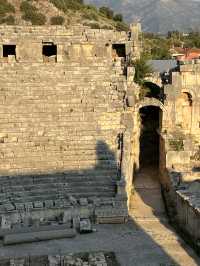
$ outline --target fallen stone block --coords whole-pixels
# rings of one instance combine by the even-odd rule
[[[99,208],[95,210],[95,216],[97,225],[98,224],[122,224],[127,222],[128,220],[128,215],[127,210],[123,209],[107,208]]]
[[[56,239],[68,238],[72,238],[76,236],[76,232],[75,229],[65,229],[63,230],[46,231],[34,232],[26,233],[14,234],[6,235],[3,240],[3,244],[6,245],[18,244],[23,243],[28,243],[42,241]]]
[[[80,222],[80,230],[79,228],[80,233],[91,233],[92,231],[92,225],[90,219],[81,219]]]
[[[43,208],[43,202],[39,201],[35,202],[34,203],[34,208]]]
[[[55,225],[41,226],[37,227],[37,226],[28,227],[24,227],[12,229],[0,229],[0,238],[4,238],[6,235],[15,234],[29,233],[45,231],[51,231],[60,230],[71,229],[69,225],[70,224],[64,224],[60,225]]]

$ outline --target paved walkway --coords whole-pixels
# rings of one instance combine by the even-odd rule
[[[167,224],[161,197],[159,184],[156,178],[158,176],[151,172],[151,176],[143,173],[136,180],[136,193],[133,195],[132,202],[131,218],[128,224],[122,225],[95,225],[97,232],[91,234],[79,235],[73,239],[68,239],[48,241],[36,243],[11,246],[4,247],[0,247],[0,258],[15,256],[17,257],[31,255],[64,254],[91,251],[114,251],[121,266],[173,266],[177,265],[184,266],[189,266],[200,265],[200,259],[194,253],[174,232]]]
[[[131,210],[130,212],[131,216],[135,222],[147,235],[151,237],[152,241],[162,248],[162,249],[174,262],[174,263],[182,266],[193,265],[200,265],[199,259],[195,260],[194,258],[196,257],[193,252],[177,235],[174,231],[169,225],[166,215],[161,193],[160,185],[158,181],[158,173],[153,169],[145,169],[136,175],[134,183],[134,189],[131,201]]]

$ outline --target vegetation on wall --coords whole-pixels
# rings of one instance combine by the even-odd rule
[[[135,75],[134,80],[137,84],[142,85],[144,82],[145,77],[147,77],[151,72],[152,74],[152,70],[151,68],[148,64],[147,62],[147,58],[143,55],[142,54],[141,58],[136,60],[133,64],[135,68]]]
[[[184,151],[184,146],[183,139],[170,139],[169,141],[169,145],[172,150],[175,151]]]
[[[147,63],[147,59],[143,53],[141,57],[141,58],[133,62],[133,66],[135,67],[135,74],[134,81],[138,84],[140,85],[140,93],[139,97],[141,101],[144,97],[145,97],[151,93],[151,91],[149,87],[147,86],[145,78],[154,71],[152,70],[151,66]]]

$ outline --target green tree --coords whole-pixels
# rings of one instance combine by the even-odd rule
[[[148,64],[146,59],[143,55],[141,58],[136,60],[133,64],[135,68],[135,74],[134,81],[139,84],[142,85],[144,84],[144,80],[148,75],[149,74],[153,72],[151,66],[149,65]]]
[[[113,10],[108,7],[103,6],[99,8],[99,12],[109,19],[113,19],[114,14]]]
[[[115,22],[116,21],[122,22],[123,20],[123,15],[121,14],[115,14],[113,18]]]

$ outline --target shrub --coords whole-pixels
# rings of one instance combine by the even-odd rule
[[[96,14],[93,12],[87,12],[89,11],[85,12],[82,16],[83,19],[92,20],[98,21],[98,17],[97,14]]]
[[[38,10],[38,9],[27,1],[23,1],[20,6],[20,10],[25,13],[30,12],[37,12]]]
[[[28,1],[23,1],[20,6],[20,10],[24,13],[22,17],[24,20],[29,21],[34,25],[44,25],[46,21],[46,17],[42,13],[38,12],[38,10],[35,6],[31,5]]]
[[[109,25],[104,25],[100,27],[102,28],[100,29],[113,30],[113,27]]]
[[[152,68],[148,65],[146,58],[143,56],[141,56],[141,58],[136,60],[133,64],[133,65],[135,68],[135,74],[134,81],[140,85],[144,85],[144,80],[146,76],[152,72]]]
[[[33,24],[31,25],[44,25],[46,23],[46,19],[45,15],[42,15],[44,14],[37,12],[39,13],[35,12],[31,13],[27,12],[28,13],[25,13],[22,17],[24,20],[29,21]]]
[[[98,10],[95,6],[91,5],[84,5],[84,8],[87,10],[94,11],[92,12],[98,13]]]
[[[50,25],[63,25],[65,21],[64,17],[60,16],[53,16],[55,17],[51,17],[50,23],[52,24]]]
[[[99,12],[105,16],[106,17],[110,19],[114,19],[113,18],[114,13],[112,9],[111,9],[107,7],[103,6],[99,8]]]
[[[7,14],[8,13],[15,13],[15,9],[14,6],[7,2],[7,0],[0,0],[0,15],[3,16]]]
[[[10,16],[0,19],[0,24],[3,24],[4,23],[8,25],[14,25],[15,24],[15,20],[14,16],[10,15]]]
[[[128,31],[129,29],[128,25],[125,23],[118,21],[120,22],[117,22],[116,26],[116,30],[121,31]]]
[[[122,22],[123,21],[123,17],[122,14],[115,14],[113,18],[115,22],[116,21]]]
[[[69,11],[67,10],[70,9],[75,10],[79,10],[83,8],[83,0],[50,0],[51,3],[59,9],[65,12]]]
[[[101,28],[99,24],[97,23],[84,23],[84,25],[89,27],[93,29],[100,29]]]

